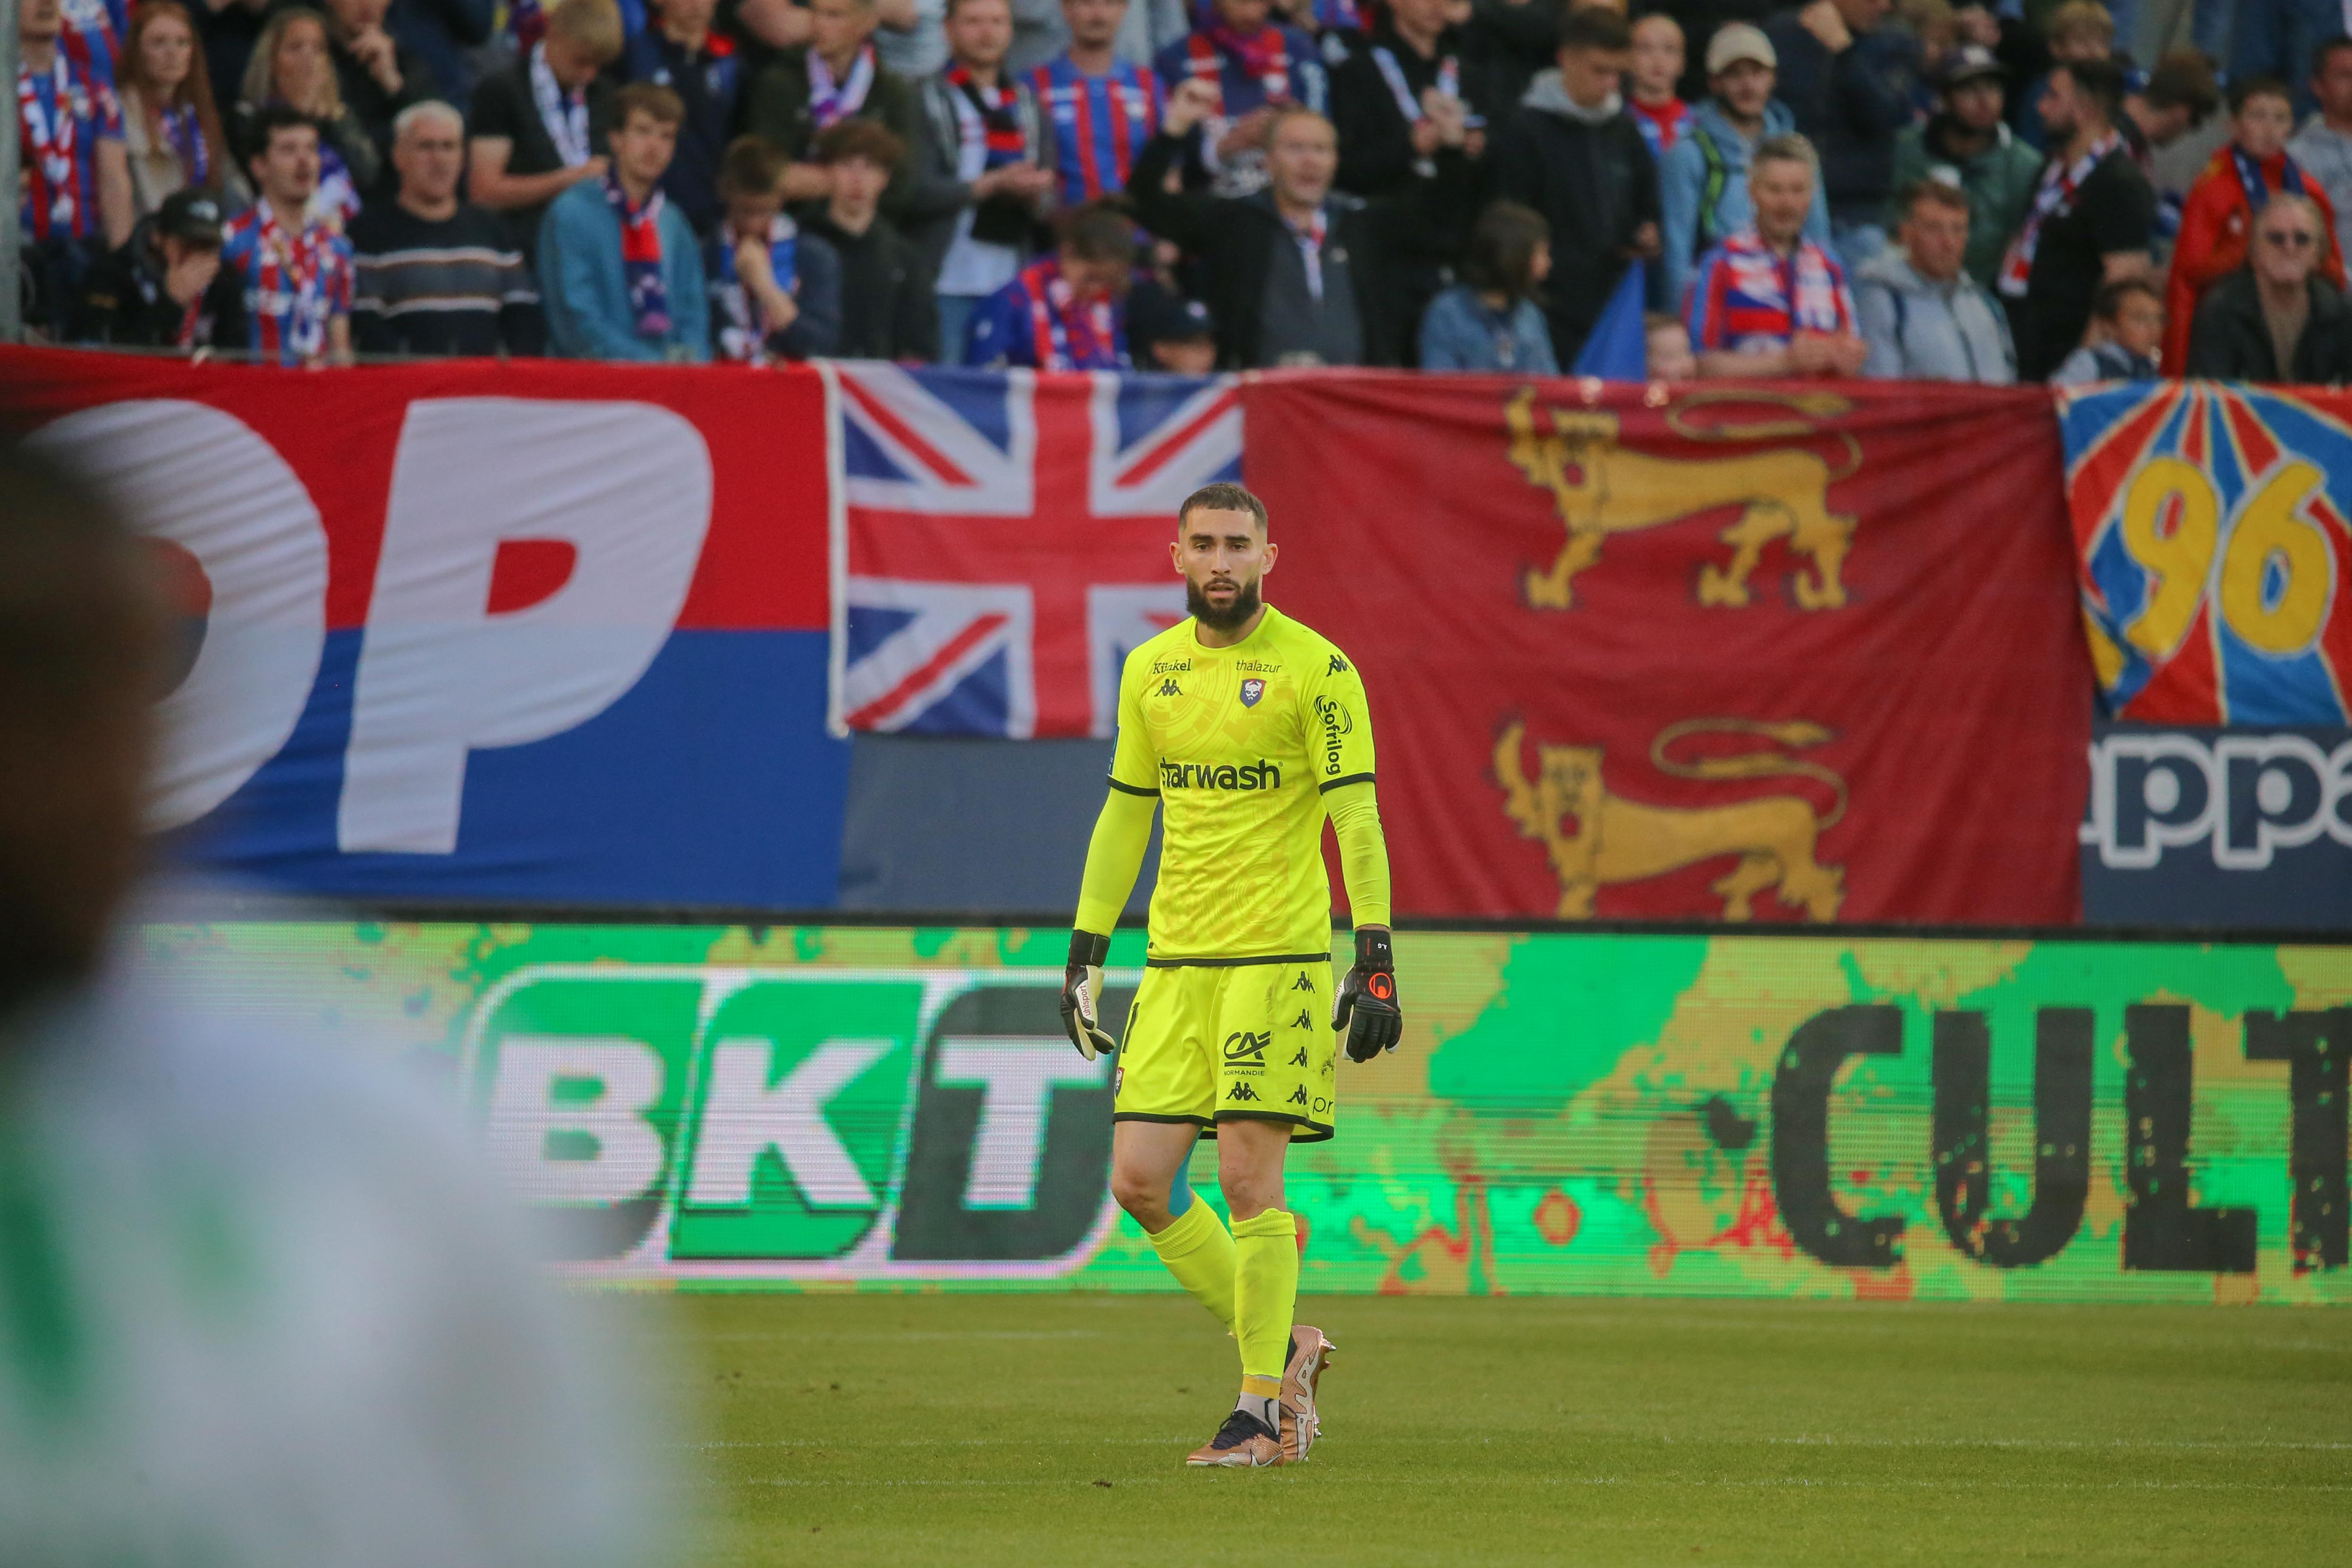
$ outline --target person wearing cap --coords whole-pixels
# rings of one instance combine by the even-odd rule
[[[1735,21],[1720,27],[1709,42],[1705,60],[1710,96],[1695,109],[1685,131],[1662,159],[1659,178],[1663,218],[1664,299],[1680,311],[1698,257],[1724,238],[1751,225],[1748,171],[1755,149],[1765,140],[1792,133],[1795,120],[1788,108],[1773,99],[1778,59],[1770,40],[1753,25]],[[1830,218],[1825,200],[1817,187],[1802,232],[1805,238],[1824,246],[1830,240]]]
[[[1778,94],[1793,112],[1796,129],[1816,147],[1836,250],[1848,267],[1859,266],[1885,246],[1885,208],[1892,190],[1894,136],[1913,122],[1918,55],[1916,38],[1906,27],[1885,26],[1891,0],[1812,0],[1800,8],[1780,14],[1763,24],[1779,57]]]
[[[69,335],[75,341],[125,347],[195,349],[213,346],[216,312],[211,295],[220,270],[224,214],[218,195],[203,188],[184,187],[165,198],[156,212],[138,223],[127,243],[93,264],[74,314]]]
[[[1188,298],[1151,277],[1137,280],[1128,299],[1127,329],[1130,355],[1137,368],[1190,376],[1205,376],[1214,371],[1216,358],[1215,321],[1205,303]]]
[[[1939,180],[1962,191],[1969,203],[1969,241],[1964,267],[1969,276],[1986,289],[1993,287],[2008,243],[2032,202],[2042,162],[2040,155],[2012,132],[2004,117],[2006,72],[1990,49],[1967,43],[1952,53],[1937,85],[1937,110],[1925,125],[1905,129],[1896,138],[1894,168],[1897,201],[1887,210],[1889,226],[1899,225],[1906,214],[1898,209],[1902,194],[1925,179]]]

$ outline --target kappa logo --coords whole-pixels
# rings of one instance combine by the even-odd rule
[[[1287,1099],[1288,1103],[1305,1105],[1309,1103],[1305,1087],[1301,1085],[1295,1088]]]
[[[1293,1022],[1290,1027],[1297,1029],[1311,1029],[1314,1025],[1314,1020],[1308,1012],[1303,1010]]]
[[[1244,707],[1254,707],[1261,699],[1265,692],[1266,683],[1261,678],[1250,678],[1243,681],[1240,687],[1240,699]]]
[[[1733,550],[1728,561],[1701,564],[1695,591],[1701,606],[1738,607],[1750,603],[1750,580],[1769,543],[1783,539],[1791,557],[1808,564],[1794,570],[1790,584],[1798,607],[1809,611],[1836,609],[1847,602],[1842,570],[1858,525],[1855,516],[1831,511],[1827,491],[1862,467],[1860,444],[1849,432],[1823,430],[1822,421],[1848,413],[1848,402],[1832,394],[1701,393],[1687,397],[1666,415],[1669,427],[1686,441],[1733,444],[1828,437],[1844,448],[1838,463],[1800,445],[1777,445],[1716,458],[1668,458],[1621,446],[1619,416],[1602,411],[1537,408],[1533,387],[1520,391],[1506,407],[1509,460],[1530,486],[1549,491],[1567,539],[1550,566],[1521,574],[1526,602],[1538,610],[1567,610],[1573,605],[1573,578],[1598,561],[1609,537],[1685,521],[1718,508],[1738,507],[1738,515],[1717,537]],[[1688,421],[1687,412],[1704,402],[1780,404],[1778,416],[1703,423]]]
[[[1300,1046],[1287,1065],[1302,1067],[1308,1065],[1308,1056],[1305,1047]]]
[[[1294,990],[1306,990],[1311,993],[1314,988],[1311,978],[1307,974],[1302,972],[1290,988]]]
[[[1349,666],[1347,661],[1335,652],[1330,657],[1327,674],[1340,674],[1349,673]]]
[[[1245,1082],[1236,1082],[1232,1087],[1225,1098],[1230,1102],[1242,1103],[1262,1103],[1261,1097]]]
[[[1667,755],[1676,740],[1709,731],[1752,736],[1792,751],[1832,740],[1835,732],[1808,721],[1768,722],[1728,718],[1685,720],[1658,732],[1649,751],[1654,767],[1672,778],[1727,780],[1793,775],[1828,789],[1833,802],[1825,813],[1801,794],[1765,795],[1705,808],[1662,807],[1616,795],[1603,782],[1601,747],[1538,744],[1538,775],[1529,779],[1522,759],[1523,722],[1514,718],[1496,740],[1493,774],[1506,793],[1505,810],[1523,838],[1542,841],[1562,891],[1556,913],[1560,919],[1590,919],[1600,886],[1645,879],[1717,856],[1738,855],[1737,863],[1710,885],[1724,899],[1723,920],[1748,921],[1755,894],[1774,890],[1781,903],[1823,923],[1834,919],[1843,899],[1843,870],[1816,861],[1818,838],[1844,815],[1848,791],[1841,776],[1821,764],[1766,747],[1685,762]]]
[[[1251,1062],[1263,1066],[1265,1053],[1271,1043],[1271,1030],[1263,1032],[1240,1031],[1227,1036],[1223,1048],[1224,1060],[1229,1064]]]
[[[1178,681],[1171,675],[1163,681],[1158,691],[1158,695],[1163,696],[1174,696],[1182,695]]]

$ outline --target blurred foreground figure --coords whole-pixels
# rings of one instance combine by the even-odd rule
[[[28,1564],[391,1565],[621,1564],[653,1559],[641,1437],[598,1384],[606,1367],[535,1274],[516,1231],[490,1203],[455,1131],[406,1091],[338,1058],[275,1048],[254,1030],[212,1022],[135,972],[114,931],[139,870],[142,789],[166,643],[138,546],[88,493],[32,451],[0,443],[0,1562]]]

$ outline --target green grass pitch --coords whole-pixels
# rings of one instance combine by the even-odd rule
[[[1299,1311],[1340,1346],[1325,1386],[1326,1436],[1307,1466],[1258,1472],[1188,1471],[1180,1460],[1218,1425],[1238,1381],[1234,1350],[1189,1300],[1171,1295],[686,1295],[634,1332],[660,1337],[704,1414],[704,1440],[684,1447],[680,1512],[699,1525],[696,1564],[1021,1563],[1476,1564],[2306,1564],[2352,1561],[2352,1314],[2306,1309],[1989,1306],[1560,1299],[1308,1298]]]

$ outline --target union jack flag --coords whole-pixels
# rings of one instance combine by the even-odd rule
[[[1167,555],[1178,504],[1202,484],[1239,477],[1243,418],[1234,379],[919,369],[868,363],[824,366],[835,442],[832,722],[837,734],[858,730],[1008,737],[1108,736],[1115,730],[1118,675],[1128,651],[1184,617],[1184,592]]]

